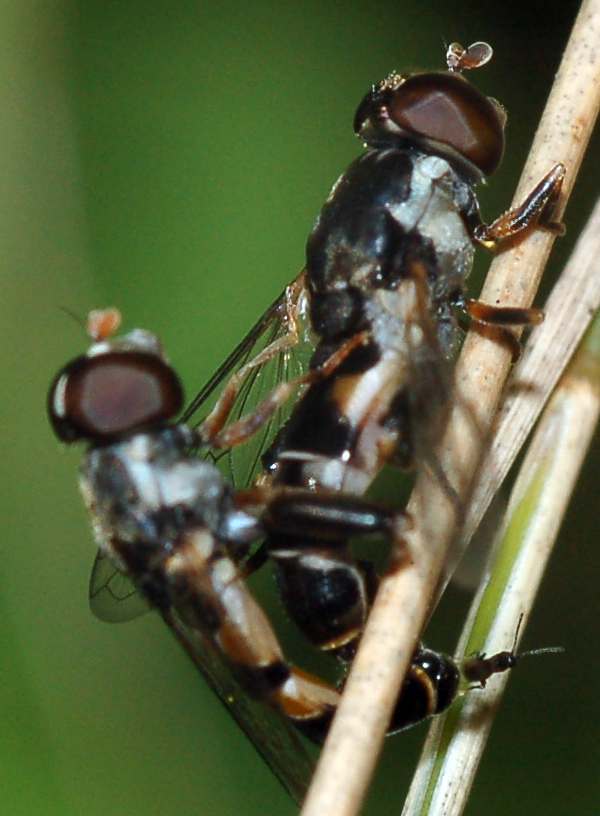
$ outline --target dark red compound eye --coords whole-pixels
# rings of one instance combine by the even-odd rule
[[[48,399],[48,413],[56,435],[63,441],[68,442],[83,438],[95,441],[111,440],[126,433],[164,422],[174,417],[181,409],[183,402],[183,389],[177,376],[170,366],[154,354],[126,351],[113,351],[90,357],[82,356],[69,363],[57,376],[50,389]]]
[[[496,106],[468,82],[458,75],[447,73],[413,75],[393,93],[389,103],[389,112],[391,120],[402,129],[413,132],[433,141],[448,145],[473,164],[486,175],[492,174],[500,162],[504,147],[503,122]]]
[[[496,101],[488,98],[456,72],[414,74],[392,88],[383,83],[362,101],[355,118],[355,130],[368,144],[393,146],[399,142],[421,146],[448,158],[463,159],[485,175],[490,175],[497,168],[503,155],[505,114]]]

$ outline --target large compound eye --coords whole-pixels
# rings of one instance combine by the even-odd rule
[[[499,165],[504,149],[504,118],[499,111],[498,104],[486,97],[459,75],[450,73],[431,73],[412,76],[399,86],[389,97],[387,107],[390,120],[402,132],[415,135],[417,143],[421,138],[437,144],[446,145],[476,167],[486,175],[491,174]]]
[[[154,354],[128,351],[110,351],[99,355],[78,357],[59,372],[50,389],[48,397],[48,414],[55,432],[62,441],[69,442],[82,438],[94,441],[105,441],[132,431],[164,422],[174,417],[181,409],[183,402],[183,390],[178,377],[169,365]]]

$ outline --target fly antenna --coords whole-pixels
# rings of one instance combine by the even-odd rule
[[[82,316],[65,306],[59,305],[57,308],[73,321],[87,334],[87,329],[86,322]]]
[[[117,332],[122,322],[122,317],[120,311],[115,307],[106,307],[108,308],[97,310],[91,310],[88,315],[86,326],[87,333],[93,340],[97,342],[106,340]]]
[[[552,647],[545,647],[528,650],[521,652],[517,652],[516,648],[519,634],[525,613],[521,613],[517,625],[511,651],[516,659],[521,659],[522,657],[535,655],[548,654],[562,654],[566,652],[565,648],[560,646]]]
[[[560,646],[553,647],[544,647],[525,651],[518,654],[517,657],[520,659],[526,656],[548,654],[563,654],[567,651],[564,647]]]
[[[522,612],[519,617],[516,628],[512,646],[510,651],[514,654],[516,653],[516,650],[519,634],[524,617],[524,613]]]
[[[449,71],[459,73],[466,70],[470,70],[481,67],[487,63],[493,57],[493,49],[488,43],[477,41],[466,48],[459,43],[454,42],[449,45],[446,50],[446,60]]]

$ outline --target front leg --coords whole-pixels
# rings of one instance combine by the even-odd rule
[[[500,251],[526,236],[529,231],[538,227],[563,235],[565,230],[564,225],[553,219],[566,171],[563,164],[558,163],[545,175],[521,204],[507,211],[488,225],[482,221],[478,205],[474,197],[468,212],[463,214],[473,242],[495,252]],[[461,293],[453,304],[462,314],[458,320],[462,328],[470,328],[499,342],[510,350],[514,361],[520,356],[521,347],[518,338],[507,327],[535,326],[543,321],[544,315],[540,309],[492,305],[473,299],[467,299]]]
[[[475,243],[495,252],[500,250],[526,235],[528,231],[538,226],[560,235],[566,231],[563,223],[553,220],[556,207],[566,170],[564,164],[558,163],[546,174],[521,204],[509,210],[497,218],[489,225],[482,222],[478,208],[474,208],[467,219],[472,238]]]

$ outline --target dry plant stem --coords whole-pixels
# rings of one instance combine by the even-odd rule
[[[487,654],[509,646],[522,614],[528,617],[600,414],[600,358],[598,354],[600,335],[600,320],[596,320],[596,355],[584,344],[573,365],[562,379],[545,410],[514,487],[507,511],[500,556],[509,556],[517,549],[486,643],[481,645]],[[459,816],[463,811],[509,674],[493,677],[484,694],[472,692],[444,718],[440,718],[432,725],[402,816]],[[463,650],[471,651],[473,644],[466,645],[469,630],[466,628],[462,641]],[[481,597],[475,601],[470,618],[474,619]]]
[[[415,529],[406,537],[413,563],[383,579],[349,677],[302,812],[306,816],[352,816],[360,810],[382,743],[390,713],[440,579],[448,549],[456,532],[455,511],[436,480],[423,471],[419,477],[408,508],[416,520]],[[600,53],[600,0],[589,0],[582,5],[517,191],[515,201],[558,160],[567,166],[565,197],[569,194],[598,110],[600,86],[598,81],[596,55]],[[501,347],[477,335],[468,336],[457,370],[456,383],[463,402],[473,407],[480,429],[489,428],[510,366],[510,355]],[[554,237],[547,233],[536,232],[514,249],[494,260],[481,298],[496,305],[530,306]],[[473,434],[473,422],[456,408],[437,457],[463,500],[470,494],[472,477],[478,470],[482,447],[482,433]]]
[[[511,373],[506,394],[493,427],[493,438],[471,500],[463,535],[466,542],[470,539],[511,467],[530,430],[578,345],[592,317],[600,307],[600,199],[596,204],[577,243],[569,261],[545,305],[545,321],[533,331],[523,355]]]
[[[555,484],[550,483],[540,500],[541,512],[533,516],[536,527],[531,527],[502,589],[503,601],[493,602],[493,626],[482,632],[482,624],[489,623],[485,602],[488,594],[498,594],[498,588],[484,579],[474,600],[456,652],[457,658],[476,650],[492,653],[508,647],[522,613],[528,615],[570,492],[568,477],[575,478],[597,419],[599,370],[598,353],[592,370],[586,361],[593,359],[584,346],[570,372],[565,376],[546,411],[513,493],[509,513],[515,519],[514,509],[530,483],[531,463],[538,464],[546,457],[542,443],[552,438],[554,455],[546,474],[549,482],[558,473],[560,501],[554,499]],[[467,526],[474,529],[514,460],[522,443],[571,357],[592,316],[600,307],[600,200],[596,205],[558,282],[552,292],[545,307],[546,320],[532,335],[524,355],[511,374],[507,396],[501,407],[492,445],[486,458],[484,470],[472,497]],[[472,694],[460,705],[455,705],[445,717],[437,718],[432,725],[403,810],[403,816],[460,813],[464,807],[499,699]],[[503,581],[504,567],[493,572],[492,582]],[[505,678],[488,688],[504,689]],[[600,318],[596,318],[596,335],[600,336]],[[509,558],[514,546],[509,540],[507,547]],[[548,516],[548,507],[558,515],[552,519]],[[471,637],[477,619],[477,637]],[[500,548],[498,558],[507,557]]]

